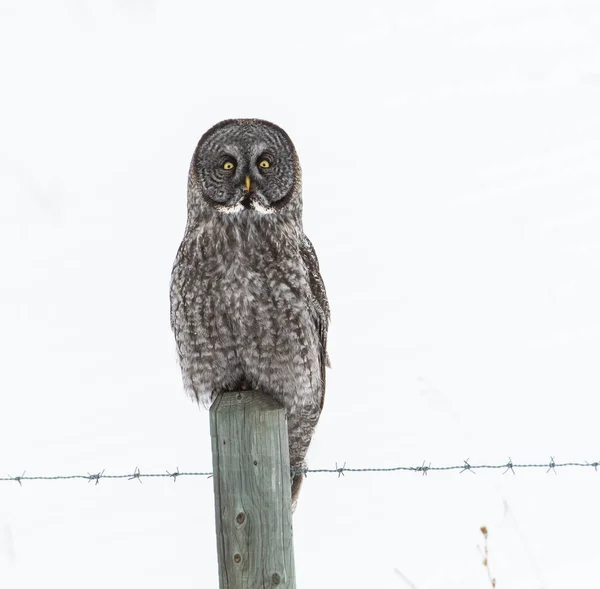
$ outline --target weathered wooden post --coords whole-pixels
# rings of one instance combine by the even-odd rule
[[[271,397],[256,390],[220,394],[213,403],[210,412],[217,540],[220,589],[295,589],[289,459],[287,425],[284,409]]]

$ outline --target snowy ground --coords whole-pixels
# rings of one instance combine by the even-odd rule
[[[211,470],[208,416],[184,397],[168,319],[168,286],[171,264],[184,229],[187,167],[198,137],[216,121],[235,116],[268,118],[284,127],[295,140],[304,168],[305,227],[319,254],[333,313],[326,408],[309,457],[311,467],[394,465],[480,463],[600,460],[597,406],[600,380],[600,5],[579,0],[299,2],[22,2],[0,1],[0,326],[0,476],[132,471]],[[568,588],[598,584],[600,471],[564,468],[558,472],[409,473],[310,475],[294,520],[298,587],[465,589],[491,587],[479,550],[482,524],[489,529],[490,564],[499,588]],[[0,586],[18,589],[38,587],[217,587],[212,481],[200,478],[128,481],[0,482]]]

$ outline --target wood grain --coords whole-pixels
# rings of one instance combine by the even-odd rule
[[[220,589],[295,589],[290,481],[287,427],[285,411],[271,396],[255,391],[219,394],[210,410],[216,525]]]

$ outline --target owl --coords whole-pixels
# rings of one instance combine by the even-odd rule
[[[330,312],[325,289],[314,248],[303,232],[302,216],[301,169],[295,147],[286,132],[272,123],[254,118],[221,121],[202,136],[193,155],[188,176],[187,225],[173,267],[170,286],[171,318],[185,389],[193,399],[208,407],[219,392],[253,389],[268,393],[284,407],[287,416],[291,471],[305,467],[304,459],[322,410],[325,391],[325,368],[329,365],[326,345]],[[303,476],[297,471],[291,478],[292,503],[295,508]]]

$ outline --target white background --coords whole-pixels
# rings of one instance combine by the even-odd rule
[[[0,476],[86,473],[212,469],[207,415],[183,394],[169,322],[168,288],[171,266],[185,225],[187,164],[202,132],[225,117],[261,117],[279,123],[295,141],[304,169],[305,229],[317,249],[333,312],[326,407],[309,455],[310,467],[377,466],[472,463],[593,461],[600,459],[597,413],[600,388],[600,5],[576,0],[297,2],[167,2],[118,1],[22,2],[0,2]],[[490,564],[499,588],[598,587],[600,471],[577,469],[463,473],[310,474],[294,520],[297,587],[475,588],[491,586],[481,560],[482,524],[489,528]],[[217,587],[212,480],[201,478],[110,481],[0,482],[0,586],[13,588]]]

